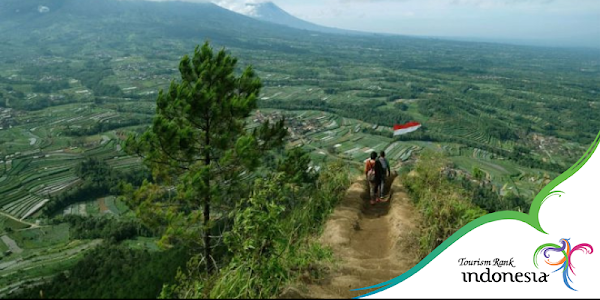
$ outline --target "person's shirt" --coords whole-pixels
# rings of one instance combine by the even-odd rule
[[[385,171],[382,165],[382,164],[381,160],[377,159],[375,163],[375,177],[377,181],[380,181],[382,179],[382,175],[383,177]]]
[[[368,159],[365,164],[365,174],[367,174],[370,170],[376,166],[376,161],[371,159]]]
[[[386,159],[387,158],[381,157],[379,157],[379,159],[381,163],[383,169],[386,170],[388,169],[388,163]]]
[[[379,157],[379,159],[381,163],[383,169],[383,173],[386,174],[390,173],[390,166],[388,160],[384,157]]]

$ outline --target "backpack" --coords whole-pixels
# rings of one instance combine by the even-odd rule
[[[376,180],[376,175],[375,166],[373,165],[372,164],[370,160],[369,159],[369,163],[371,164],[371,167],[367,173],[367,179],[371,182],[375,182]]]

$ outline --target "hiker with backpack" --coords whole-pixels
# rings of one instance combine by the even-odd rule
[[[370,197],[370,204],[373,205],[380,201],[380,199],[378,196],[378,190],[381,183],[383,171],[382,167],[381,162],[377,157],[377,152],[373,151],[370,156],[370,159],[367,160],[365,164],[365,173],[369,185]]]
[[[380,201],[382,202],[386,202],[385,197],[385,192],[386,178],[391,176],[391,169],[388,161],[385,156],[386,156],[385,151],[381,151],[380,153],[380,157],[378,159],[381,164],[382,168],[380,185],[379,187],[379,191]]]

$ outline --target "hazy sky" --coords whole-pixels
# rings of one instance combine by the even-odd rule
[[[374,32],[424,36],[478,38],[520,41],[536,44],[545,44],[561,46],[590,46],[600,48],[600,0],[272,0],[278,5],[295,16],[317,24],[340,28]],[[218,4],[239,10],[244,10],[244,2],[261,2],[261,0],[217,0]]]
[[[274,2],[296,16],[323,25],[357,30],[417,35],[452,37],[466,37],[519,40],[529,40],[535,43],[549,43],[559,45],[576,45],[600,47],[600,0],[386,0],[275,0]]]

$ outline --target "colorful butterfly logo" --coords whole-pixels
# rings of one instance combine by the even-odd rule
[[[587,254],[593,254],[593,247],[589,244],[583,243],[571,248],[569,240],[571,239],[559,239],[562,246],[550,243],[539,246],[534,254],[534,264],[538,269],[537,259],[539,254],[543,252],[543,256],[547,259],[545,261],[548,265],[555,266],[562,266],[553,272],[556,272],[562,270],[564,283],[570,290],[577,291],[571,287],[569,283],[573,283],[569,275],[569,271],[575,275],[576,275],[573,269],[575,268],[572,263],[572,254],[579,250]],[[554,262],[550,261],[550,256],[549,252],[562,252],[563,257],[560,261]]]

